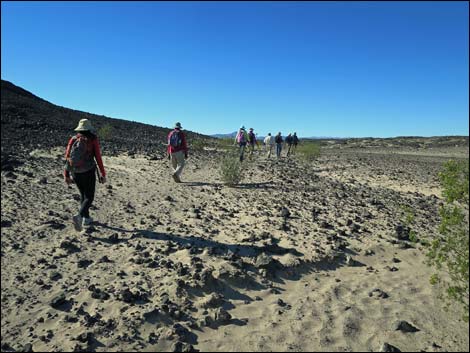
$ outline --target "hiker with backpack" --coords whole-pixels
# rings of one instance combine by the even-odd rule
[[[264,139],[264,141],[265,149],[268,151],[267,156],[269,159],[271,156],[272,151],[274,144],[274,139],[270,132]]]
[[[172,176],[175,182],[181,183],[181,176],[185,163],[185,161],[188,157],[188,149],[185,134],[181,131],[182,129],[181,123],[177,122],[174,128],[169,134],[167,140],[168,144],[167,151],[169,157],[173,168]]]
[[[96,132],[91,123],[88,119],[81,119],[75,131],[78,133],[70,139],[68,143],[65,155],[66,162],[64,172],[64,181],[68,184],[75,183],[79,189],[80,195],[80,206],[79,213],[73,216],[73,223],[76,230],[81,231],[83,226],[88,226],[92,224],[92,218],[90,217],[89,210],[94,199],[96,183],[96,177],[98,172],[95,161],[96,160],[101,175],[97,176],[100,183],[106,183],[106,173],[103,165],[98,138]]]
[[[244,126],[241,126],[235,138],[235,144],[238,144],[239,148],[240,158],[240,162],[242,162],[244,158],[244,153],[248,140],[248,135],[246,131]]]
[[[299,139],[295,131],[292,137],[293,139],[293,147],[292,154],[295,154],[296,149],[299,142]]]
[[[250,148],[250,158],[252,157],[254,152],[255,144],[258,146],[258,142],[253,128],[250,128],[248,135],[248,144]]]
[[[285,140],[286,145],[288,146],[287,155],[288,156],[290,155],[293,142],[293,138],[291,133],[289,133]]]
[[[276,146],[276,150],[277,158],[279,159],[281,157],[282,147],[283,139],[280,131],[276,136],[275,139]]]

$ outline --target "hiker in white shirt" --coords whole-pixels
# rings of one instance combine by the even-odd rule
[[[267,154],[268,158],[270,158],[272,151],[272,150],[274,146],[274,139],[271,135],[271,133],[267,133],[269,134],[265,137],[264,142],[265,148],[268,152]]]

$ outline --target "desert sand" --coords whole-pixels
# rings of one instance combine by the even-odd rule
[[[324,149],[321,158],[307,164],[297,158],[267,159],[260,151],[246,166],[245,178],[237,188],[223,186],[218,173],[218,159],[224,152],[191,152],[180,185],[171,180],[168,160],[140,154],[108,156],[103,145],[104,162],[108,173],[108,184],[98,184],[92,215],[96,223],[82,232],[74,231],[71,220],[78,207],[78,189],[65,184],[62,178],[63,148],[32,150],[27,157],[2,161],[1,326],[2,351],[380,351],[469,351],[469,328],[458,306],[445,310],[438,296],[442,289],[430,284],[429,279],[434,270],[426,264],[426,250],[422,244],[412,242],[398,230],[403,223],[403,207],[408,206],[416,214],[412,227],[423,238],[436,233],[439,222],[438,209],[442,201],[437,175],[443,162],[453,157],[468,158],[468,148],[424,149],[333,145]]]

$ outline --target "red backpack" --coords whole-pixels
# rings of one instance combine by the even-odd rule
[[[181,132],[178,130],[173,130],[169,137],[168,142],[169,145],[176,148],[181,147],[182,143],[182,141]]]
[[[92,170],[95,166],[92,141],[91,139],[81,134],[77,134],[76,136],[72,137],[73,141],[69,154],[67,158],[67,163],[71,172],[77,173],[81,173]]]

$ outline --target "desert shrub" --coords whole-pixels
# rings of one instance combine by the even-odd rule
[[[113,126],[110,124],[108,123],[99,128],[98,132],[98,136],[102,139],[109,139],[113,136],[114,130]]]
[[[192,151],[196,152],[200,152],[204,151],[204,148],[206,144],[204,140],[200,139],[196,139],[192,141],[191,146],[190,146]]]
[[[441,222],[438,236],[431,240],[428,255],[429,263],[439,270],[443,270],[448,273],[448,280],[437,274],[432,275],[431,284],[441,283],[445,288],[447,296],[447,304],[458,302],[465,308],[464,320],[468,321],[469,305],[469,210],[468,206],[469,198],[469,169],[468,160],[459,162],[453,161],[447,162],[439,175],[443,189],[442,193],[445,199],[445,203],[440,209]]]
[[[406,227],[409,229],[409,238],[411,242],[416,243],[419,241],[417,233],[414,228],[415,228],[415,213],[413,209],[409,206],[407,205],[402,205],[400,206],[401,214],[401,223]]]
[[[216,140],[216,147],[220,149],[224,149],[225,150],[231,148],[234,144],[234,139],[230,138],[221,138]]]
[[[223,156],[220,161],[219,168],[219,172],[223,182],[225,185],[232,186],[239,184],[242,179],[243,175],[243,166],[239,159],[239,155],[232,153],[230,153]]]
[[[302,159],[306,161],[312,161],[316,159],[320,156],[321,152],[321,150],[320,143],[313,141],[303,141],[297,146],[296,153]]]

